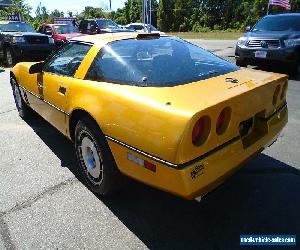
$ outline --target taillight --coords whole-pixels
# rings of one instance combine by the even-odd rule
[[[283,85],[282,92],[280,98],[281,100],[285,98],[284,97],[286,96],[288,86],[288,82],[287,82]]]
[[[192,143],[197,146],[198,146],[204,143],[206,140],[210,132],[211,126],[210,118],[207,116],[203,116],[198,120],[194,126],[192,133]]]
[[[218,135],[220,135],[224,133],[228,127],[231,117],[231,108],[229,107],[225,107],[221,112],[218,117],[216,125],[216,131]]]
[[[280,93],[281,87],[282,86],[278,85],[275,90],[273,97],[273,105],[276,105],[278,101]]]

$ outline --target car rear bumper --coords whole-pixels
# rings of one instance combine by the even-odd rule
[[[14,55],[18,58],[39,59],[44,59],[54,50],[55,46],[54,44],[35,44],[33,45],[26,44],[22,45],[15,45],[12,47]]]
[[[299,62],[299,59],[300,51],[299,47],[289,48],[268,49],[260,48],[244,48],[237,46],[236,47],[235,56],[237,60],[243,61],[251,65],[255,65],[262,64],[267,62],[280,63],[288,63],[290,64]],[[266,58],[259,58],[255,57],[255,52],[257,51],[264,51],[268,52]]]
[[[288,110],[286,104],[267,118],[254,118],[254,125],[248,134],[242,137],[240,136],[234,139],[213,151],[189,163],[185,164],[183,168],[179,166],[171,166],[148,156],[144,153],[139,152],[133,148],[129,147],[124,144],[109,139],[107,140],[117,165],[122,173],[133,178],[152,186],[188,199],[193,199],[207,193],[222,183],[225,179],[231,175],[247,160],[262,151],[276,140],[279,134],[288,121]],[[127,157],[128,153],[146,161],[150,162],[156,166],[156,171],[150,171],[131,161]]]

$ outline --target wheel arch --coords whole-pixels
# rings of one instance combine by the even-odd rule
[[[9,42],[4,42],[3,45],[3,53],[9,46],[10,48],[10,46]]]
[[[75,109],[71,112],[69,120],[69,134],[72,141],[74,141],[75,129],[77,122],[82,118],[87,118],[91,120],[95,123],[102,134],[103,134],[102,130],[99,124],[95,118],[87,111],[83,109],[78,109],[80,108],[76,109]]]

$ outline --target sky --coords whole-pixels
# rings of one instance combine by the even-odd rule
[[[33,8],[32,13],[33,14],[39,4],[40,3],[47,8],[47,10],[51,11],[55,9],[59,10],[64,11],[65,15],[68,11],[72,11],[73,13],[74,14],[82,12],[85,6],[100,7],[109,10],[109,0],[26,0],[25,2],[27,3]],[[124,6],[125,0],[112,0],[112,10],[118,10],[116,9],[121,8]]]

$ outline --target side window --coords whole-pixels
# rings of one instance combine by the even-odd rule
[[[86,27],[87,30],[90,30],[91,28],[91,22],[87,22]]]
[[[90,24],[90,31],[93,33],[97,32],[97,25],[95,21],[92,21]]]
[[[87,21],[84,20],[80,22],[79,29],[81,32],[86,32],[87,28],[87,23],[88,25]]]
[[[44,67],[44,71],[60,75],[73,77],[74,76],[76,71],[91,47],[91,46],[83,44],[75,43],[70,43],[61,49],[46,63]]]
[[[49,36],[52,36],[53,35],[52,28],[50,27],[45,27],[45,29],[44,33]]]

